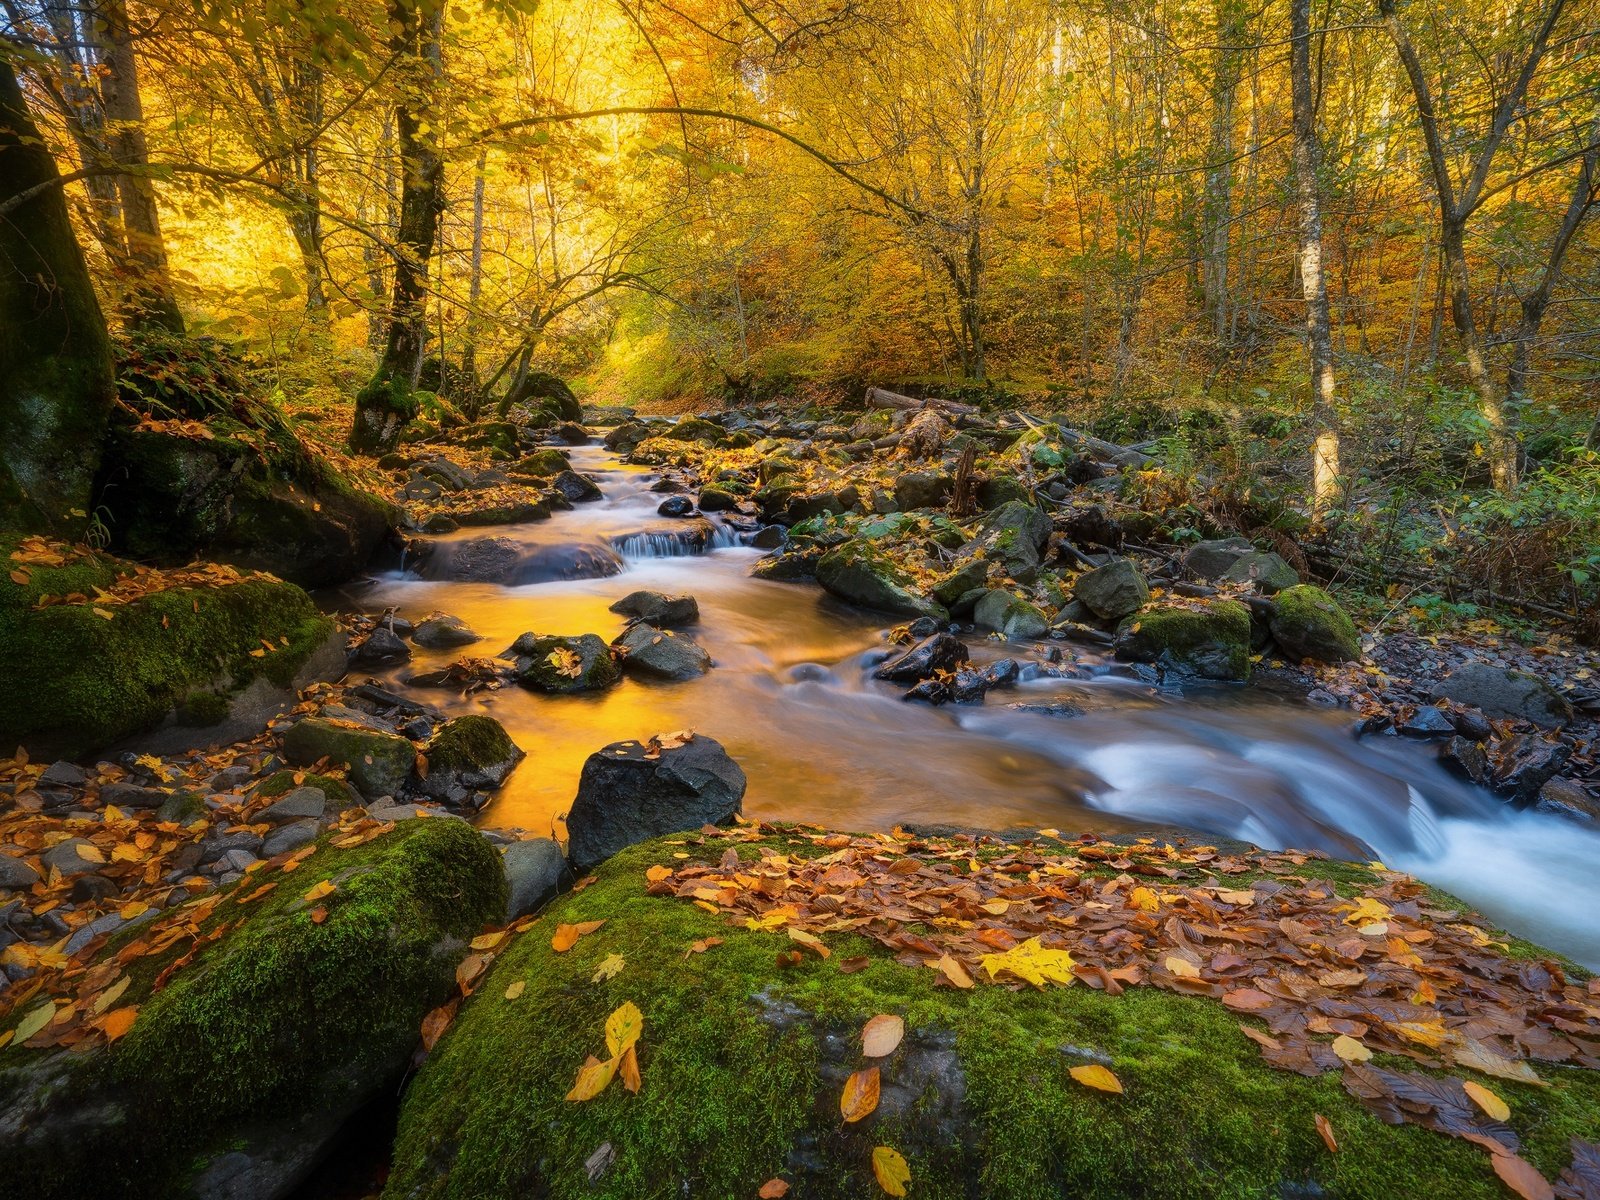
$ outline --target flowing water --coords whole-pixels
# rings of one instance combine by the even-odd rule
[[[1035,665],[1014,689],[992,691],[983,705],[935,707],[901,701],[899,688],[870,678],[886,651],[885,618],[838,603],[813,585],[762,581],[747,576],[760,552],[742,547],[735,531],[658,517],[653,475],[593,445],[572,450],[573,466],[597,480],[605,497],[543,522],[468,531],[439,540],[421,575],[395,571],[341,600],[368,613],[392,606],[414,621],[437,609],[463,618],[485,640],[464,650],[417,650],[413,663],[386,673],[391,684],[467,654],[495,656],[523,632],[614,637],[626,622],[607,606],[637,588],[695,595],[702,617],[689,631],[716,660],[708,676],[685,682],[624,682],[600,694],[552,697],[513,686],[467,697],[432,688],[416,695],[452,713],[485,712],[499,719],[528,755],[480,818],[484,825],[558,834],[586,756],[607,743],[690,727],[721,742],[750,778],[744,810],[753,816],[818,822],[845,829],[881,829],[904,821],[1002,829],[1127,830],[1165,826],[1277,848],[1295,846],[1360,860],[1376,858],[1460,895],[1514,931],[1600,968],[1600,835],[1553,817],[1520,812],[1445,773],[1428,746],[1382,738],[1354,739],[1350,716],[1250,689],[1163,690],[1140,681],[1096,650],[1066,646],[1072,678]],[[509,539],[515,560],[506,584],[450,581],[468,543],[486,537]],[[968,643],[979,662],[1029,651],[974,637]],[[1037,711],[1065,703],[1078,715]]]

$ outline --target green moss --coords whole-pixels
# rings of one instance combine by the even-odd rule
[[[257,796],[267,798],[278,798],[299,787],[309,787],[321,790],[334,808],[342,808],[359,802],[360,798],[344,779],[308,772],[284,769],[276,772],[261,781],[254,790]]]
[[[1247,607],[1232,600],[1214,602],[1202,609],[1156,604],[1140,610],[1121,629],[1117,644],[1117,656],[1137,661],[1150,662],[1217,680],[1245,680],[1250,674],[1250,617]]]
[[[1360,659],[1360,642],[1354,622],[1325,590],[1309,585],[1287,587],[1275,597],[1270,626],[1273,636],[1287,655],[1296,660],[1306,658],[1331,662],[1354,661]]]
[[[251,579],[221,586],[171,589],[105,608],[112,618],[102,618],[91,605],[55,605],[36,610],[32,606],[43,593],[58,596],[109,586],[128,565],[105,557],[78,560],[59,568],[33,567],[26,585],[0,578],[0,644],[7,647],[8,686],[0,700],[0,744],[22,744],[43,754],[80,755],[157,724],[173,708],[202,691],[232,692],[260,676],[285,687],[334,628],[297,586],[273,580]],[[264,641],[277,649],[255,658]],[[15,544],[0,541],[0,554],[8,554]]]
[[[462,821],[402,821],[391,834],[359,847],[340,851],[325,844],[267,897],[240,904],[266,877],[252,875],[235,887],[202,925],[203,932],[242,922],[151,995],[158,973],[192,945],[185,939],[165,953],[136,958],[128,966],[130,984],[119,1003],[140,1006],[135,1027],[122,1041],[99,1053],[39,1058],[35,1051],[0,1050],[0,1105],[40,1113],[29,1134],[0,1144],[0,1176],[31,1197],[179,1195],[179,1179],[209,1148],[264,1120],[351,1101],[404,1069],[424,1013],[448,996],[462,943],[504,911],[505,885],[496,854],[486,841]],[[304,892],[326,878],[338,888],[320,901],[327,919],[315,923]],[[53,1087],[39,1088],[40,1075],[64,1068]],[[111,955],[137,933],[128,932],[101,953]]]
[[[605,864],[595,885],[560,902],[548,919],[504,955],[422,1071],[404,1103],[388,1197],[747,1197],[774,1174],[794,1180],[797,1160],[810,1164],[796,1191],[809,1197],[877,1195],[868,1164],[873,1144],[893,1145],[910,1159],[916,1196],[1023,1198],[1050,1196],[1227,1200],[1303,1195],[1381,1200],[1436,1196],[1491,1200],[1503,1194],[1482,1151],[1418,1127],[1387,1127],[1344,1092],[1335,1073],[1311,1079],[1271,1069],[1239,1029],[1241,1018],[1215,1001],[1136,987],[1115,998],[1084,987],[1014,991],[984,985],[966,993],[934,986],[934,972],[900,966],[878,944],[853,936],[827,936],[834,957],[779,970],[774,955],[792,945],[779,935],[749,932],[680,900],[646,896],[643,871],[682,852],[714,863],[726,844],[696,850],[682,837],[637,846]],[[897,1012],[917,1036],[952,1036],[965,1090],[962,1142],[950,1142],[936,1123],[941,1097],[925,1089],[905,1116],[839,1128],[836,1083],[819,1080],[823,1038],[851,1039],[866,1017]],[[1498,1083],[1531,1160],[1552,1177],[1569,1161],[1567,1140],[1600,1120],[1600,1073],[1542,1068],[1553,1086],[1543,1090]],[[642,1009],[642,1092],[632,1097],[614,1083],[598,1100],[578,1105],[562,1099],[587,1055],[602,1055],[605,1015],[630,999]],[[1094,1058],[1108,1059],[1127,1093],[1108,1096],[1075,1084],[1068,1070]],[[563,955],[552,952],[547,933],[553,923],[603,918],[608,924]],[[1316,862],[1307,870],[1350,884],[1377,878],[1364,867]],[[617,1158],[592,1186],[584,1161],[605,1142]],[[777,835],[765,847],[802,856],[825,852],[812,843]],[[615,952],[627,962],[615,979],[591,983],[598,962]],[[1331,1121],[1342,1150],[1329,1155],[1315,1130],[1317,1114]],[[780,1027],[762,1014],[787,1002],[804,1014]],[[865,970],[844,975],[836,965],[854,954],[871,958]],[[725,941],[702,954],[688,954],[691,944],[712,935]],[[898,1056],[882,1063],[885,1086],[895,1083]],[[518,980],[527,992],[508,1002],[504,990]],[[847,1048],[843,1061],[852,1070],[860,1057]]]
[[[501,762],[516,755],[517,748],[501,724],[493,718],[479,714],[470,714],[452,720],[442,727],[426,748],[430,770],[470,771]]]

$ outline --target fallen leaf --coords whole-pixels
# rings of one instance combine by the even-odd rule
[[[620,1065],[619,1070],[624,1087],[630,1093],[637,1094],[643,1085],[637,1057],[637,1045],[629,1045],[620,1057]]]
[[[1069,1071],[1069,1075],[1080,1084],[1106,1092],[1122,1094],[1124,1090],[1119,1078],[1106,1067],[1096,1064],[1073,1066]]]
[[[614,977],[624,969],[625,961],[622,955],[616,953],[612,953],[602,960],[591,978],[591,982],[597,983],[606,981]]]
[[[1318,1114],[1314,1117],[1315,1126],[1317,1131],[1330,1153],[1337,1153],[1339,1149],[1331,1124],[1324,1115]]]
[[[1510,1109],[1503,1099],[1490,1089],[1473,1081],[1464,1081],[1463,1088],[1470,1099],[1487,1115],[1497,1121],[1506,1122],[1510,1117]]]
[[[877,1107],[880,1096],[880,1073],[878,1068],[872,1067],[855,1072],[846,1080],[840,1099],[841,1114],[845,1122],[852,1123],[860,1120],[871,1114]]]
[[[505,999],[510,1000],[515,1000],[520,998],[524,994],[526,987],[526,980],[516,980],[507,987],[504,994]]]
[[[605,924],[605,919],[571,924],[559,924],[551,940],[552,949],[558,953],[563,953],[571,949],[581,937],[596,931]]]
[[[578,1073],[573,1087],[565,1097],[567,1101],[583,1102],[592,1099],[601,1093],[614,1077],[619,1061],[615,1058],[603,1061],[590,1056]]]
[[[459,1004],[459,998],[453,998],[447,1003],[425,1014],[421,1027],[421,1037],[424,1050],[431,1051],[453,1021]]]
[[[1524,1159],[1514,1154],[1502,1152],[1493,1154],[1493,1167],[1496,1174],[1510,1189],[1525,1200],[1555,1200],[1555,1193],[1553,1188],[1540,1172]]]
[[[822,942],[819,938],[803,930],[790,927],[786,930],[790,939],[812,950],[823,959],[830,958],[831,952]]]
[[[633,1002],[629,1001],[616,1008],[607,1019],[605,1033],[608,1049],[613,1056],[621,1055],[636,1043],[642,1032],[643,1017],[641,1012]]]
[[[884,1192],[893,1197],[906,1197],[911,1175],[908,1164],[902,1155],[890,1147],[878,1146],[872,1151],[872,1165],[875,1178]]]
[[[56,1013],[56,1007],[53,1001],[44,1004],[28,1013],[17,1025],[15,1031],[15,1039],[19,1044],[24,1043],[47,1025]]]
[[[1343,1061],[1348,1063],[1369,1061],[1372,1056],[1372,1051],[1359,1041],[1347,1035],[1342,1034],[1335,1038],[1332,1047],[1334,1053]]]
[[[659,882],[671,878],[674,873],[672,868],[662,865],[653,865],[646,870],[646,879],[651,882]]]
[[[878,1058],[891,1054],[899,1045],[903,1038],[905,1030],[904,1019],[897,1015],[882,1014],[871,1017],[862,1030],[862,1051],[865,1057]]]
[[[506,931],[500,930],[481,935],[473,939],[470,944],[471,949],[479,951],[488,951],[493,950],[508,937]]]
[[[787,1195],[790,1189],[790,1183],[780,1178],[775,1177],[765,1182],[758,1191],[758,1197],[762,1200],[780,1200]]]
[[[313,903],[330,895],[336,891],[336,886],[331,881],[324,879],[306,892],[303,898],[307,903]]]
[[[97,1022],[109,1042],[114,1042],[130,1031],[136,1020],[139,1010],[137,1006],[130,1006],[110,1011]]]
[[[972,989],[975,985],[973,980],[961,962],[948,955],[944,955],[936,965],[940,974],[953,985],[960,989]]]

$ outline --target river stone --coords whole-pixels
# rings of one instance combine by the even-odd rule
[[[698,604],[694,597],[689,595],[669,596],[659,592],[640,590],[631,593],[609,606],[609,611],[641,620],[658,627],[673,627],[696,623],[699,617]]]
[[[508,900],[505,918],[507,923],[534,911],[556,896],[569,869],[561,847],[551,838],[537,838],[508,844],[502,851],[502,862],[508,886]]]
[[[479,635],[470,629],[461,618],[440,612],[436,612],[419,622],[412,633],[412,640],[418,645],[432,649],[452,648],[466,645],[481,640]]]
[[[980,483],[976,491],[976,498],[979,509],[983,511],[989,511],[1011,502],[1027,502],[1030,498],[1026,487],[1014,477],[1007,475],[1001,475],[989,478]]]
[[[998,632],[1010,640],[1023,640],[1045,636],[1049,628],[1049,619],[1042,610],[1031,602],[1000,589],[990,589],[978,600],[974,609],[974,622],[978,627]]]
[[[1130,559],[1119,559],[1088,572],[1077,579],[1074,585],[1074,597],[1100,618],[1111,621],[1120,620],[1141,608],[1149,599],[1149,584]]]
[[[780,582],[803,582],[815,580],[818,574],[818,567],[824,553],[819,547],[796,548],[763,557],[750,568],[751,577]]]
[[[1165,669],[1215,680],[1246,680],[1250,673],[1250,648],[1251,628],[1249,610],[1237,601],[1221,601],[1200,610],[1163,604],[1143,609],[1120,627],[1115,644],[1115,655],[1122,660],[1157,664]]]
[[[94,871],[97,866],[104,865],[104,855],[85,838],[70,838],[46,850],[39,856],[47,873],[52,871],[59,872],[62,877],[70,877]],[[78,851],[80,847],[97,855],[97,861],[86,860]]]
[[[607,644],[597,635],[562,636],[522,634],[506,654],[516,660],[518,682],[533,690],[561,694],[600,690],[615,684],[620,678],[620,671]]]
[[[917,592],[914,582],[890,560],[866,543],[858,540],[846,543],[825,554],[817,563],[816,578],[823,588],[831,594],[850,602],[896,615],[916,617],[930,616],[943,620],[949,615],[941,604]]]
[[[1309,585],[1296,585],[1281,591],[1275,599],[1269,621],[1270,632],[1280,648],[1291,661],[1310,660],[1333,663],[1360,660],[1360,643],[1356,628],[1347,614],[1325,590]]]
[[[569,469],[560,472],[554,479],[551,485],[556,492],[570,502],[575,503],[601,500],[603,494],[600,488],[591,480]]]
[[[731,493],[721,489],[710,487],[701,489],[698,500],[698,507],[703,512],[731,511],[737,507],[737,498]]]
[[[654,750],[636,741],[616,742],[589,756],[582,771],[577,795],[567,819],[570,857],[576,869],[584,872],[628,846],[658,836],[730,821],[739,810],[746,787],[746,775],[716,740],[701,735],[675,748]]]
[[[274,830],[264,839],[261,850],[261,857],[268,859],[298,849],[312,841],[317,837],[321,827],[320,821],[313,819],[304,819],[287,823]]]
[[[0,891],[9,890],[23,890],[40,881],[41,877],[36,870],[20,858],[5,854],[0,854]]]
[[[691,638],[641,622],[633,623],[611,646],[621,655],[621,667],[626,672],[653,678],[677,680],[691,678],[706,673],[713,664],[709,654]]]
[[[1239,557],[1220,577],[1222,582],[1246,584],[1253,583],[1263,592],[1271,594],[1293,587],[1300,583],[1300,577],[1291,565],[1279,555],[1273,552],[1252,552]]]
[[[953,671],[969,660],[968,648],[960,639],[946,633],[936,632],[880,666],[874,674],[877,679],[900,683],[915,683],[928,678],[941,671]]]
[[[518,543],[509,537],[485,537],[454,543],[444,561],[442,575],[446,580],[462,582],[513,583],[523,553]]]
[[[327,801],[325,793],[319,788],[304,786],[294,789],[256,815],[252,820],[277,825],[307,819],[320,820],[326,811]]]
[[[412,654],[411,650],[398,635],[388,628],[379,625],[355,648],[354,661],[367,666],[383,666],[409,661]]]
[[[436,732],[424,751],[428,766],[427,774],[419,781],[415,790],[431,798],[458,806],[467,803],[476,792],[492,790],[501,784],[524,755],[497,720],[482,714],[470,714],[449,720]]]
[[[1549,727],[1562,727],[1572,720],[1573,708],[1566,698],[1537,676],[1484,663],[1471,663],[1455,669],[1437,688],[1436,696],[1479,708],[1488,716],[1520,718]]]
[[[694,502],[688,497],[683,495],[674,495],[668,497],[659,504],[657,510],[658,515],[670,518],[685,518],[693,515],[695,508]]]
[[[897,506],[902,511],[917,509],[942,507],[948,502],[953,484],[952,476],[942,471],[915,471],[901,474],[894,485],[894,495]]]
[[[999,560],[1012,578],[1023,583],[1029,582],[1037,570],[1052,529],[1051,518],[1039,508],[1021,501],[1010,501],[987,514],[974,538],[961,548],[962,557],[980,553]]]
[[[307,717],[291,727],[283,736],[283,748],[286,759],[293,765],[310,766],[324,759],[347,767],[349,781],[367,798],[397,795],[409,781],[416,759],[416,750],[412,743],[396,734],[338,723],[321,717]]]
[[[98,804],[113,805],[120,809],[158,809],[167,801],[169,793],[160,789],[148,787],[125,780],[102,783],[98,793]]]
[[[975,556],[960,565],[936,584],[932,593],[935,600],[950,608],[969,592],[984,588],[987,580],[990,563],[980,556]]]
[[[1219,579],[1242,558],[1254,552],[1253,544],[1242,538],[1235,537],[1197,542],[1185,552],[1182,562],[1184,572],[1196,578],[1206,580]]]

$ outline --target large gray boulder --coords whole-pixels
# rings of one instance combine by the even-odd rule
[[[676,680],[692,678],[706,673],[712,666],[711,656],[692,638],[642,622],[635,622],[611,646],[621,657],[621,667],[625,673],[650,678]]]
[[[1130,559],[1118,559],[1078,577],[1074,587],[1074,596],[1098,617],[1107,620],[1119,620],[1138,610],[1149,600],[1149,584]]]
[[[609,606],[609,611],[641,620],[658,627],[674,627],[696,623],[699,617],[698,604],[694,597],[689,595],[669,596],[656,591],[640,590],[631,593]]]
[[[1000,561],[1008,574],[1019,582],[1028,583],[1036,573],[1052,529],[1051,518],[1041,509],[1022,501],[1010,501],[991,511],[984,518],[977,533],[961,550],[961,557],[980,554]]]
[[[569,871],[566,859],[559,845],[551,838],[536,838],[507,845],[502,852],[502,862],[508,886],[508,899],[505,919],[507,923],[534,911],[555,897]]]
[[[582,769],[578,792],[567,818],[570,857],[576,870],[585,871],[626,847],[656,836],[727,822],[738,812],[746,787],[746,775],[717,741],[702,735],[676,746],[677,736],[665,738],[669,745],[631,741],[615,743],[591,755]]]
[[[1471,663],[1456,669],[1438,687],[1436,697],[1451,699],[1458,703],[1477,707],[1489,716],[1519,718],[1549,727],[1562,727],[1572,720],[1573,712],[1570,702],[1546,682],[1534,675],[1484,663]]]
[[[1276,593],[1300,584],[1300,576],[1288,562],[1275,552],[1252,552],[1239,557],[1221,576],[1221,582],[1245,584],[1253,584],[1261,591],[1268,594]]]
[[[944,621],[948,615],[942,605],[920,593],[912,579],[889,559],[864,541],[856,540],[844,544],[825,554],[817,563],[816,579],[826,591],[844,600],[891,614],[915,617],[931,616]]]
[[[1239,560],[1255,552],[1255,548],[1248,540],[1237,537],[1209,540],[1196,543],[1185,552],[1182,561],[1183,570],[1192,577],[1204,580],[1217,580],[1227,573]]]
[[[980,628],[997,632],[1009,640],[1024,640],[1042,637],[1049,631],[1049,618],[1043,611],[1031,602],[1001,589],[990,589],[977,601],[974,611],[974,622]]]

